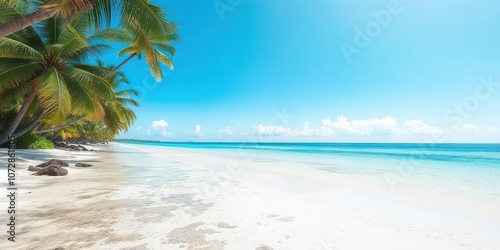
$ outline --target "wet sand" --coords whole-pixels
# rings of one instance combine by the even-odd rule
[[[374,185],[352,181],[347,177],[319,174],[313,171],[300,171],[271,163],[258,163],[203,151],[111,143],[106,146],[96,148],[98,152],[72,152],[60,150],[38,151],[19,151],[18,156],[18,207],[16,211],[16,243],[7,242],[5,232],[0,242],[0,249],[53,249],[60,247],[67,249],[313,249],[492,249],[500,244],[495,235],[500,229],[500,214],[490,209],[476,208],[469,204],[463,208],[446,202],[434,203],[441,196],[425,197],[417,192],[411,196],[406,193],[390,193]],[[33,176],[26,170],[29,165],[35,165],[55,158],[67,161],[69,174],[61,177]],[[94,168],[74,168],[76,162],[92,163]],[[7,200],[4,196],[0,201],[0,207],[7,208]],[[7,221],[6,209],[2,210],[2,220]],[[3,168],[0,175],[7,176]],[[2,182],[2,188],[6,191],[6,184]]]

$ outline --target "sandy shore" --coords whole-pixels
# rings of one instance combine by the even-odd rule
[[[19,152],[17,227],[16,243],[9,242],[4,229],[0,241],[0,249],[98,249],[311,249],[315,250],[346,249],[494,249],[499,246],[500,218],[499,205],[472,199],[465,200],[423,190],[391,191],[378,183],[361,183],[349,177],[284,166],[271,162],[263,162],[200,150],[114,144],[96,148],[99,152],[71,152],[59,150]],[[54,158],[70,162],[69,175],[61,177],[33,176],[26,170],[29,165],[38,164]],[[8,200],[5,196],[0,200],[3,222],[8,220],[6,209]],[[75,168],[76,161],[94,164],[92,168]],[[2,169],[0,174],[6,178],[6,170]],[[2,188],[6,191],[6,184],[2,181]]]

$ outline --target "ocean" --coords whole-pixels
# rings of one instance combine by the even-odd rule
[[[492,201],[500,199],[500,144],[421,144],[399,143],[198,143],[194,142],[186,143],[130,141],[129,144],[188,149],[204,152],[210,154],[220,154],[237,160],[242,159],[258,162],[274,162],[290,168],[301,168],[314,169],[320,172],[345,176],[362,181],[377,181],[391,189],[419,187],[436,191],[450,192],[460,195],[471,196]]]

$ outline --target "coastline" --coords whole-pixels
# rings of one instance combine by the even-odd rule
[[[97,148],[98,152],[72,152],[60,150],[34,151],[19,151],[21,169],[19,173],[19,213],[16,249],[39,249],[41,242],[46,249],[61,247],[69,249],[338,249],[493,249],[500,244],[494,234],[500,230],[500,214],[494,210],[496,204],[476,204],[477,200],[465,203],[460,199],[414,190],[391,191],[377,183],[362,182],[342,175],[319,173],[313,170],[296,169],[271,162],[256,162],[209,151],[113,143]],[[65,160],[72,166],[78,161],[93,163],[95,167],[82,169],[68,167],[69,175],[61,177],[31,176],[26,170],[28,165],[40,163],[53,158]],[[10,246],[8,240],[1,240],[0,247]],[[7,199],[2,199],[0,203],[3,208]],[[6,176],[3,168],[1,174]]]

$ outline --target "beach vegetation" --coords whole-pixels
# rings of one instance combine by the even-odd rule
[[[12,29],[12,21],[26,21],[28,15],[52,12],[49,16],[5,36],[0,36],[0,125],[0,145],[4,143],[10,135],[21,137],[27,133],[59,140],[76,139],[80,138],[95,141],[109,141],[122,131],[127,131],[136,117],[132,108],[140,105],[135,99],[139,95],[135,89],[123,87],[130,82],[124,73],[119,71],[122,66],[135,57],[139,58],[143,55],[152,75],[158,82],[163,79],[161,64],[173,69],[171,57],[175,55],[175,50],[171,43],[180,39],[174,32],[175,24],[167,20],[164,10],[144,0],[116,1],[96,1],[88,7],[90,1],[4,1],[0,3],[0,34],[6,29]],[[110,41],[118,41],[127,45],[116,54],[129,56],[116,67],[106,65],[97,59],[103,52],[111,50]],[[121,9],[120,26],[109,27],[113,7]],[[141,8],[132,16],[129,10]],[[100,29],[102,22],[108,26]],[[145,13],[149,13],[149,18],[145,18]]]
[[[17,139],[17,142],[16,147],[20,149],[54,149],[55,147],[54,143],[42,136],[37,135],[31,132],[25,134]]]
[[[102,27],[109,27],[113,20],[118,20],[122,23],[128,23],[134,21],[140,23],[146,33],[156,33],[160,35],[164,35],[174,30],[168,24],[164,10],[159,6],[152,4],[150,0],[40,0],[36,1],[22,0],[3,0],[1,4],[10,6],[16,8],[22,15],[6,20],[0,21],[0,37],[5,37],[15,33],[48,19],[55,18],[59,18],[66,21],[75,20],[85,20],[89,28],[97,30]]]
[[[178,35],[174,33],[170,33],[161,35],[157,33],[149,33],[145,31],[143,26],[136,21],[132,20],[132,21],[123,25],[119,35],[108,37],[112,40],[126,44],[128,46],[118,51],[117,56],[129,55],[123,62],[113,69],[114,72],[119,69],[130,60],[135,57],[139,58],[143,55],[149,67],[152,76],[159,82],[161,82],[163,78],[163,74],[160,65],[166,66],[171,70],[175,69],[173,63],[169,56],[175,56],[176,52],[174,47],[170,43],[180,39]],[[174,23],[167,23],[168,27],[175,27]]]

